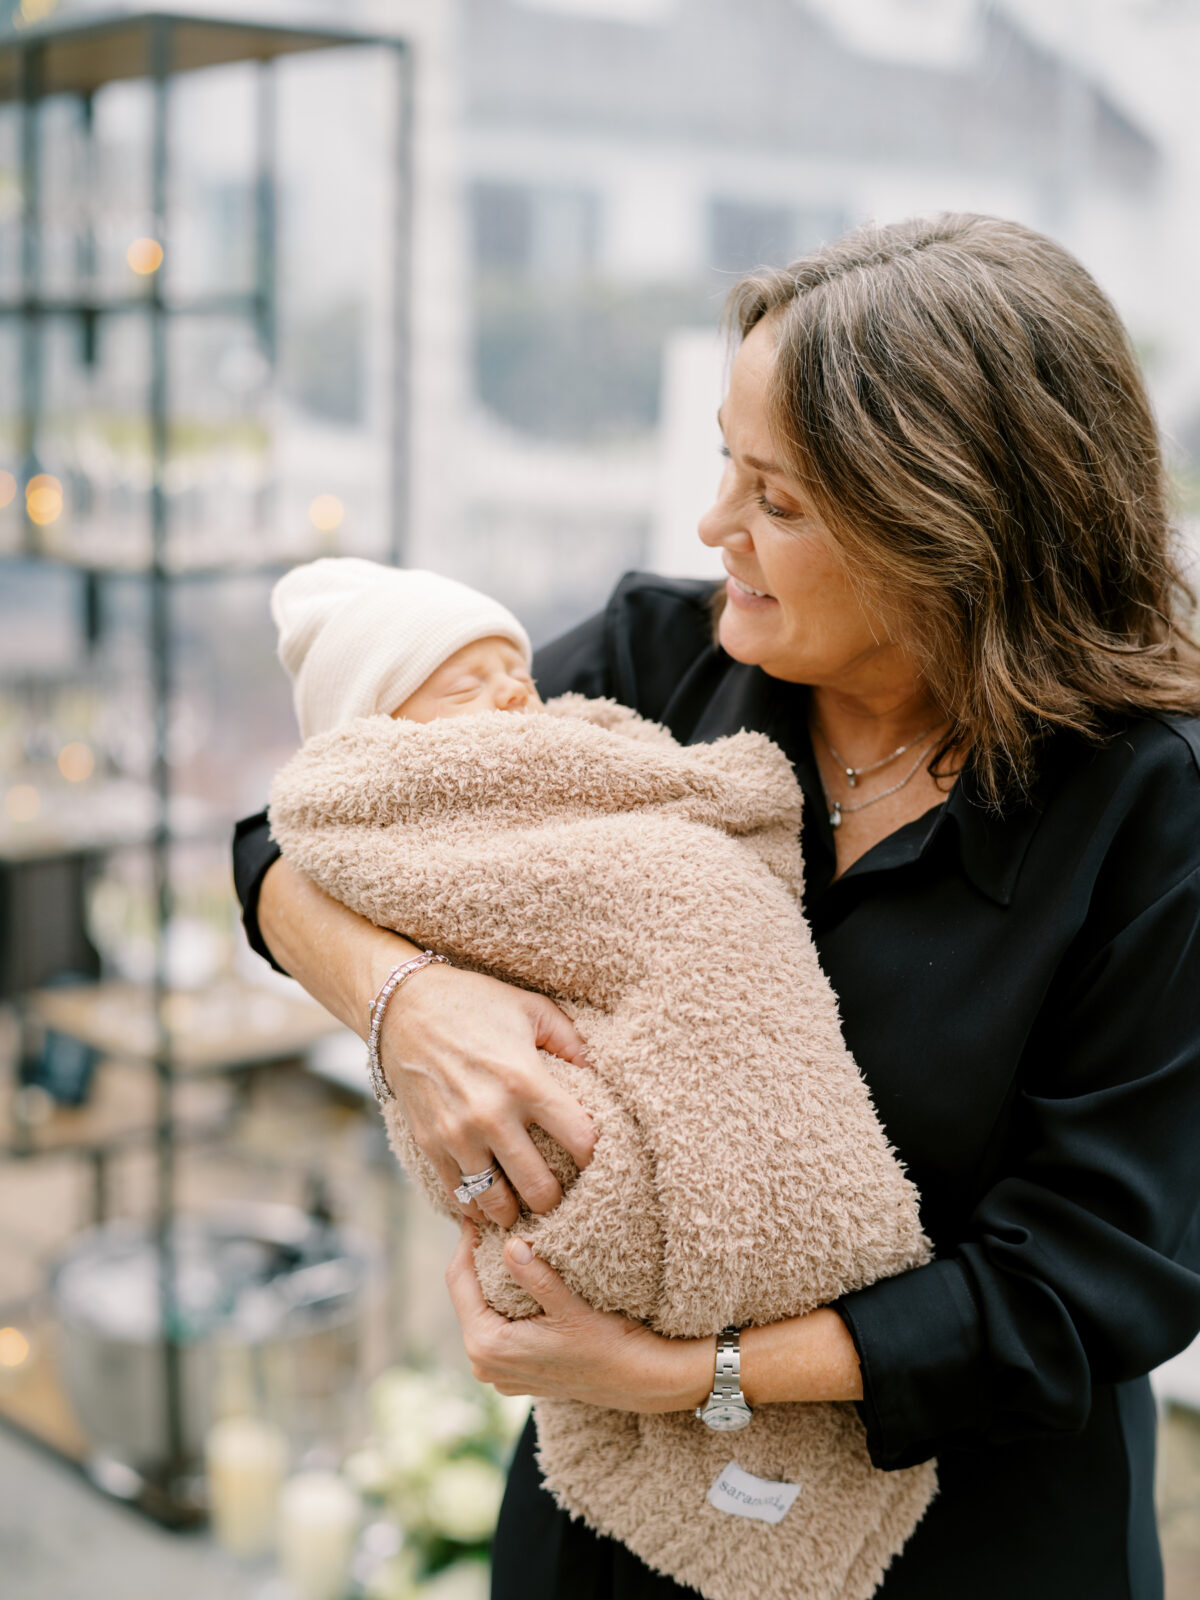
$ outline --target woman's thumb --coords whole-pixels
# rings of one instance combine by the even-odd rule
[[[540,1304],[545,1312],[552,1314],[564,1310],[574,1301],[575,1297],[554,1269],[534,1255],[528,1243],[519,1237],[510,1237],[504,1247],[505,1263],[514,1280]]]

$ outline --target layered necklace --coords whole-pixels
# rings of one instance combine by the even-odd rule
[[[926,727],[907,742],[879,760],[863,766],[854,766],[836,751],[821,725],[814,719],[814,726],[833,759],[841,769],[850,788],[856,788],[861,777],[879,771],[916,747],[931,734],[945,725],[947,718]],[[921,748],[915,761],[900,780],[882,791],[853,805],[846,805],[831,797],[818,763],[818,773],[829,812],[830,827],[839,828],[844,816],[860,811],[903,789],[916,774],[929,751],[937,741],[930,738]]]

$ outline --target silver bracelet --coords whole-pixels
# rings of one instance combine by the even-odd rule
[[[447,957],[427,950],[392,970],[369,1007],[369,1030],[367,1040],[367,1066],[372,1089],[380,1106],[396,1099],[395,1095],[383,1072],[379,1055],[379,1036],[386,1009],[393,995],[403,982],[415,972],[435,962],[449,964]]]

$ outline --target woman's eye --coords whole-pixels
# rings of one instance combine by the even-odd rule
[[[786,510],[776,505],[768,500],[765,495],[758,495],[758,502],[763,511],[770,517],[778,519],[787,519],[792,515]]]
[[[731,459],[731,452],[727,444],[723,443],[718,446],[718,451],[721,456],[726,459]]]

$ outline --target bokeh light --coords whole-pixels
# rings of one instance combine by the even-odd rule
[[[76,783],[86,781],[92,774],[95,768],[95,760],[93,752],[87,744],[80,742],[70,742],[63,747],[58,756],[58,766],[62,776],[70,782]]]
[[[6,792],[4,805],[5,813],[11,820],[19,822],[32,821],[40,812],[41,800],[38,790],[31,784],[16,784]]]
[[[63,510],[63,493],[62,486],[58,479],[48,474],[38,474],[29,480],[25,492],[27,512],[31,521],[40,526],[45,526],[55,521]]]
[[[130,268],[139,275],[150,275],[157,271],[161,265],[164,257],[163,246],[156,240],[149,237],[140,237],[133,240],[127,248],[126,259]]]
[[[58,0],[21,0],[15,20],[18,25],[24,26],[35,25],[47,19],[57,8]]]
[[[313,499],[309,507],[309,517],[313,527],[319,532],[326,533],[334,532],[343,523],[345,512],[344,506],[339,498],[331,494],[320,494]]]
[[[11,503],[17,494],[17,481],[14,475],[9,471],[0,469],[0,508],[5,507]]]
[[[11,1368],[19,1367],[27,1360],[30,1353],[30,1341],[18,1328],[11,1326],[0,1327],[0,1367]]]

